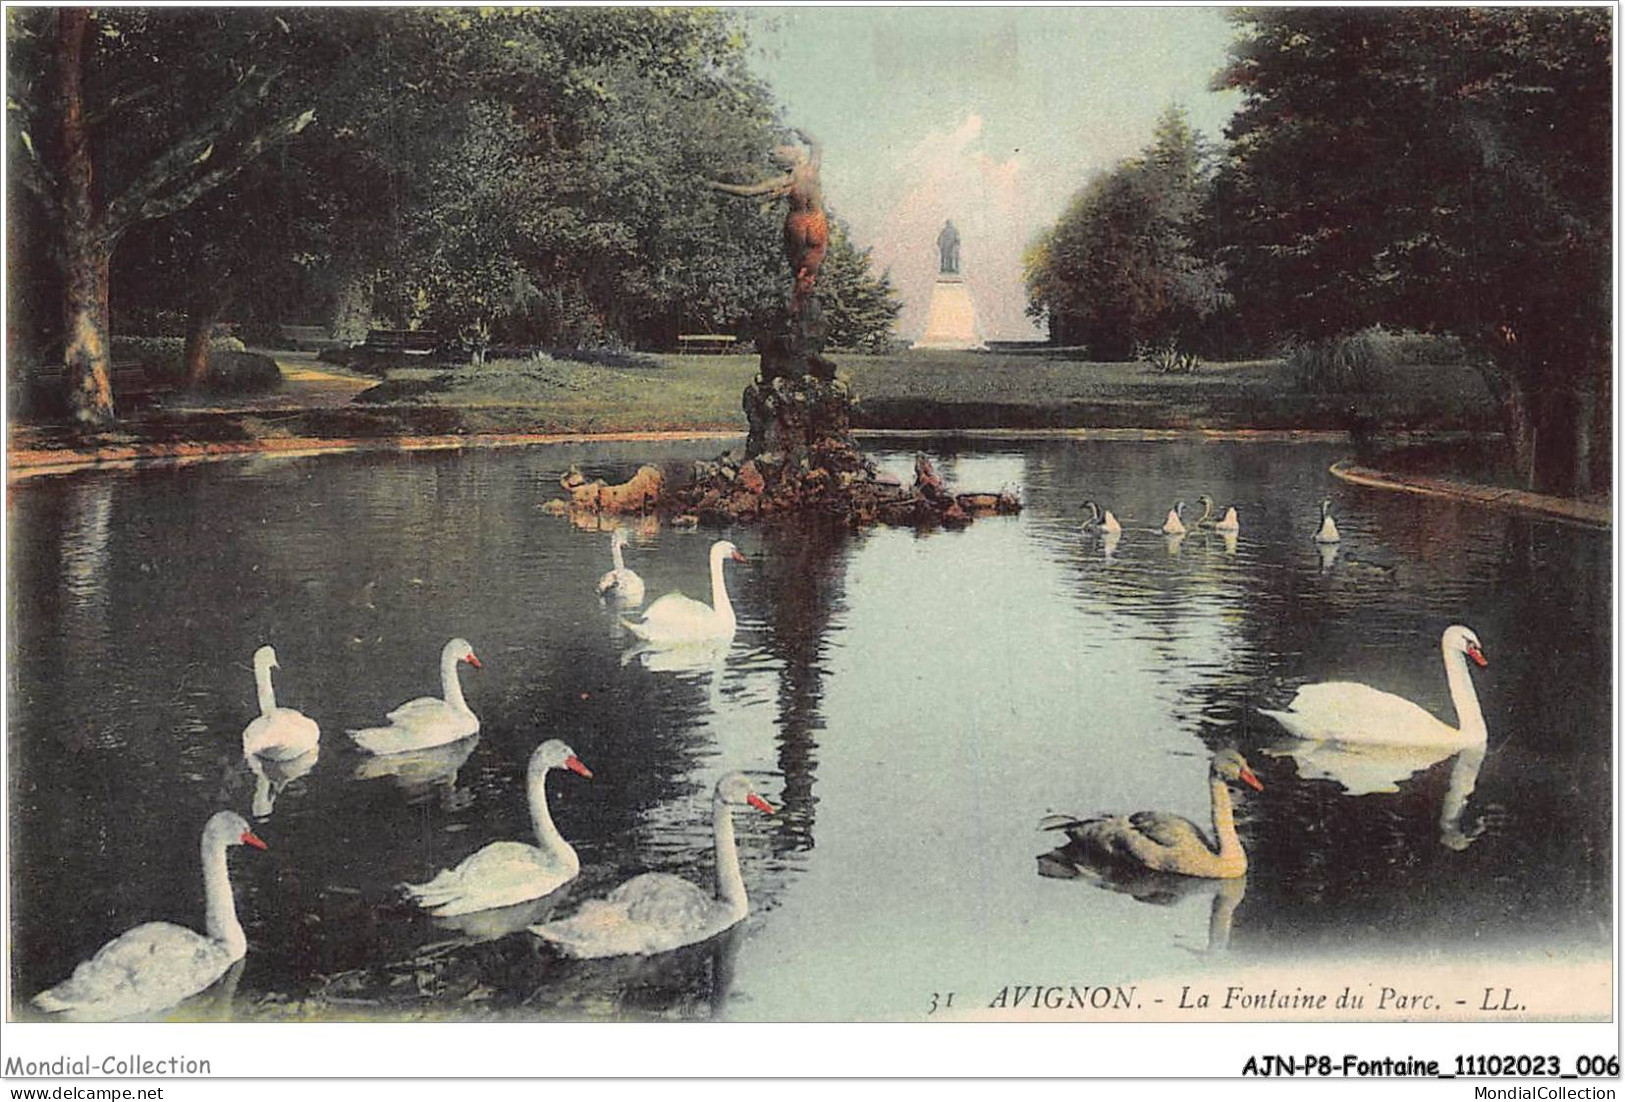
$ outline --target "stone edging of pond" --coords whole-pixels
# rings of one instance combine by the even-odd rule
[[[13,481],[40,475],[72,473],[89,469],[121,470],[144,466],[175,465],[269,455],[285,457],[377,451],[443,450],[539,444],[700,440],[726,440],[744,437],[744,430],[698,428],[646,431],[522,433],[486,433],[361,437],[272,436],[224,441],[130,441],[94,446],[54,448],[22,446],[8,448],[8,480]],[[1139,441],[1190,439],[1266,442],[1338,442],[1348,438],[1341,430],[1278,430],[1162,428],[1053,428],[1031,429],[991,428],[983,429],[855,429],[858,438],[1061,439]],[[1455,434],[1424,434],[1426,439],[1441,439]]]
[[[610,442],[653,442],[695,440],[728,440],[742,438],[743,431],[694,430],[605,433],[514,433],[362,438],[273,437],[238,441],[124,443],[84,448],[16,448],[8,450],[8,480],[13,481],[40,475],[71,473],[89,469],[112,470],[264,456],[297,457],[324,454],[421,451],[548,444],[580,444]]]
[[[1358,465],[1349,459],[1332,464],[1330,473],[1341,480],[1359,486],[1453,499],[1493,507],[1533,513],[1549,518],[1604,529],[1612,528],[1612,509],[1609,505],[1434,477],[1393,473]]]

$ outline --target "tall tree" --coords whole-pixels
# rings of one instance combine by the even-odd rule
[[[1610,384],[1611,255],[1612,13],[1606,8],[1280,9],[1246,10],[1222,85],[1242,90],[1244,100],[1228,131],[1236,161],[1220,183],[1234,290],[1248,311],[1267,314],[1278,332],[1323,338],[1380,323],[1453,334],[1477,355],[1488,384],[1504,405],[1515,464],[1522,478],[1584,490],[1603,467],[1592,433],[1604,424]]]
[[[115,417],[109,375],[109,265],[119,238],[134,225],[181,211],[311,122],[309,107],[285,96],[284,70],[301,67],[309,74],[322,51],[319,35],[300,35],[276,12],[62,8],[8,10],[8,46],[14,83],[8,106],[13,144],[11,164],[55,228],[64,289],[62,344],[71,408],[79,424],[103,428]]]
[[[1063,215],[1028,255],[1026,275],[1030,316],[1048,319],[1052,342],[1085,345],[1100,358],[1126,359],[1140,343],[1172,339],[1186,344],[1199,340],[1207,319],[1226,305],[1219,267],[1198,248],[1197,227],[1210,186],[1212,155],[1181,109],[1171,106],[1159,119],[1150,145],[1138,156],[1095,178],[1073,198]]]

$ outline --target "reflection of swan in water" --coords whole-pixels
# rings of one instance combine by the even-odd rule
[[[1164,532],[1166,552],[1170,556],[1175,556],[1179,554],[1182,545],[1186,537],[1185,532]]]
[[[570,884],[564,884],[547,895],[507,906],[454,915],[432,915],[432,924],[438,928],[461,934],[466,940],[474,942],[493,941],[549,919],[561,901],[568,896]]]
[[[1461,825],[1466,805],[1474,791],[1485,756],[1485,747],[1471,746],[1458,751],[1448,746],[1397,746],[1341,743],[1292,739],[1265,750],[1270,756],[1294,758],[1300,778],[1329,780],[1340,785],[1348,796],[1399,792],[1399,783],[1455,754],[1455,759],[1441,804],[1439,823],[1441,844],[1456,851],[1466,850],[1500,816],[1498,811],[1480,817],[1468,827]]]
[[[1462,820],[1467,802],[1475,790],[1479,774],[1486,755],[1484,747],[1468,747],[1461,751],[1452,769],[1446,792],[1441,803],[1440,826],[1442,845],[1457,852],[1463,851],[1482,835],[1491,824],[1498,821],[1504,813],[1498,808],[1490,808],[1471,825],[1463,828]]]
[[[1245,896],[1246,877],[1200,878],[1111,865],[1092,861],[1086,848],[1075,842],[1069,843],[1038,857],[1039,876],[1058,879],[1082,879],[1101,889],[1130,895],[1140,902],[1160,906],[1177,905],[1187,899],[1211,894],[1207,948],[1208,952],[1221,952],[1228,948],[1235,911]]]
[[[717,639],[684,645],[662,646],[640,643],[623,652],[620,663],[623,668],[635,662],[645,668],[657,672],[694,673],[719,672],[724,666],[732,646],[732,639]]]
[[[624,956],[585,960],[562,960],[544,952],[546,967],[544,983],[525,1000],[527,1006],[574,1005],[585,991],[608,1001],[620,1019],[658,1017],[664,1020],[725,1020],[737,968],[737,956],[745,936],[745,925],[737,925],[702,943],[651,956]]]
[[[1096,862],[1197,877],[1240,877],[1247,871],[1247,858],[1235,828],[1229,782],[1238,781],[1261,792],[1263,787],[1238,751],[1224,748],[1213,755],[1209,769],[1213,832],[1212,843],[1191,821],[1170,813],[1151,811],[1081,820],[1067,815],[1046,815],[1040,822],[1041,829],[1063,831]]]
[[[1460,727],[1451,727],[1411,701],[1355,682],[1318,683],[1302,686],[1284,710],[1259,709],[1261,713],[1277,720],[1283,728],[1298,738],[1374,744],[1456,747],[1484,746],[1488,732],[1467,665],[1469,658],[1480,667],[1488,666],[1477,637],[1471,630],[1458,624],[1445,629],[1440,642],[1450,692]]]
[[[1239,530],[1229,529],[1220,529],[1224,553],[1229,556],[1235,556],[1237,552]]]
[[[1337,559],[1339,551],[1339,546],[1336,542],[1316,543],[1319,559],[1321,572],[1325,573],[1330,571]]]
[[[275,802],[289,783],[309,773],[318,761],[320,752],[319,747],[314,747],[297,758],[281,760],[265,758],[252,754],[245,754],[245,762],[257,779],[252,800],[252,813],[256,819],[265,819],[271,815]]]
[[[1263,751],[1270,756],[1291,758],[1295,761],[1300,778],[1329,780],[1337,784],[1350,796],[1397,792],[1399,783],[1443,760],[1454,752],[1454,747],[1442,745],[1380,745],[1297,739],[1283,740]]]
[[[1108,560],[1114,558],[1119,544],[1122,538],[1121,530],[1105,530],[1102,534],[1101,541],[1103,557]]]
[[[457,742],[415,751],[386,755],[369,756],[357,764],[353,775],[358,781],[390,777],[411,802],[418,802],[438,792],[445,792],[449,803],[456,803],[454,788],[458,772],[481,739],[477,734]]]

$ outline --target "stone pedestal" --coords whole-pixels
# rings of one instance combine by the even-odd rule
[[[954,274],[940,274],[934,284],[924,333],[914,346],[921,349],[966,350],[984,348],[978,332],[975,308],[968,288],[962,276]]]

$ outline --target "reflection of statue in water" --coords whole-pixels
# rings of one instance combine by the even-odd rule
[[[793,280],[791,313],[799,318],[805,303],[812,293],[828,242],[828,223],[823,204],[819,174],[821,163],[821,143],[803,131],[795,132],[808,147],[806,152],[789,145],[776,147],[774,160],[786,170],[784,174],[752,185],[737,185],[711,181],[710,187],[728,194],[747,197],[766,196],[769,201],[787,197],[789,206],[784,225],[784,240]]]
[[[947,220],[936,241],[940,256],[939,274],[959,274],[959,257],[960,237],[951,220]]]

